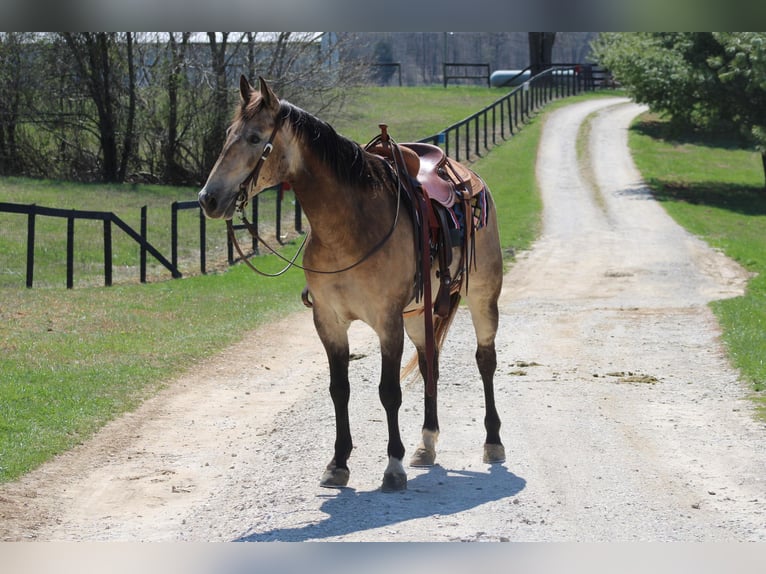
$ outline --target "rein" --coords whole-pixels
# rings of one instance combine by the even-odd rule
[[[362,264],[383,247],[393,234],[398,223],[401,205],[402,187],[401,168],[396,160],[394,160],[398,184],[396,209],[393,223],[388,232],[364,255],[360,259],[345,267],[332,270],[320,270],[301,265],[295,262],[303,250],[310,235],[310,231],[304,238],[295,255],[290,260],[279,253],[260,237],[254,225],[247,220],[244,210],[248,202],[249,191],[256,183],[263,164],[269,156],[273,148],[273,141],[281,124],[279,121],[275,126],[258,162],[255,167],[240,185],[235,212],[252,237],[266,247],[268,251],[276,256],[287,264],[283,269],[275,273],[262,272],[247,259],[236,238],[231,220],[227,220],[227,229],[230,240],[243,261],[257,274],[267,277],[278,277],[287,272],[292,266],[305,271],[320,274],[337,274],[348,271]]]

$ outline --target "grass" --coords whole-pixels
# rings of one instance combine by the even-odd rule
[[[504,89],[470,86],[455,86],[447,88],[440,86],[415,87],[360,88],[349,97],[343,114],[330,120],[337,131],[347,137],[363,145],[379,133],[378,123],[386,123],[389,127],[389,133],[398,142],[414,141],[437,133],[448,126],[461,120],[505,95],[508,91]]]
[[[666,123],[647,113],[634,125],[629,136],[630,145],[638,168],[668,212],[678,223],[737,261],[756,276],[749,282],[744,296],[712,303],[712,308],[723,328],[723,338],[733,362],[758,394],[757,398],[766,408],[766,398],[762,393],[766,388],[766,232],[766,194],[760,156],[755,152],[738,149],[733,140],[725,137],[700,136],[696,134],[674,134]]]
[[[109,288],[51,289],[3,289],[0,304],[0,322],[3,326],[0,353],[0,482],[13,478],[84,439],[111,418],[136,406],[140,401],[158,390],[169,377],[200,362],[241,337],[243,333],[284,313],[300,309],[299,295],[304,280],[301,272],[291,271],[280,279],[279,290],[241,265],[221,275],[209,275],[142,285],[126,285]],[[272,257],[258,263],[266,269],[279,267]]]

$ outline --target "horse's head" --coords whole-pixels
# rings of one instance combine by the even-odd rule
[[[257,92],[243,75],[240,80],[241,105],[227,131],[227,137],[220,155],[209,176],[205,185],[198,195],[199,203],[208,217],[230,219],[233,215],[238,204],[264,189],[275,185],[281,181],[282,169],[285,159],[284,151],[275,154],[267,161],[281,126],[280,101],[263,79],[259,77],[260,88]]]

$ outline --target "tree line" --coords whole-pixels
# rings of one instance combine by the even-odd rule
[[[239,74],[245,73],[253,83],[259,74],[270,79],[278,94],[315,114],[332,119],[342,108],[350,86],[389,81],[374,64],[396,62],[402,66],[404,85],[442,83],[442,62],[490,63],[491,69],[525,67],[531,63],[540,68],[553,61],[585,61],[593,33],[255,33],[138,33],[134,32],[50,33],[8,33],[0,33],[0,175],[19,175],[81,181],[123,182],[138,181],[180,185],[201,185],[219,153],[236,98]]]
[[[279,94],[316,113],[339,106],[346,92],[338,88],[361,82],[367,72],[364,62],[344,57],[352,37],[323,33],[122,33],[102,32],[94,33],[5,33],[0,36],[0,175],[21,175],[69,180],[114,182],[145,181],[181,185],[199,185],[218,156],[237,95],[231,88],[243,72],[254,81],[258,74],[271,78]]]

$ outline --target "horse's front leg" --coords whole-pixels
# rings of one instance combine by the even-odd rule
[[[389,462],[384,474],[382,488],[383,492],[391,492],[405,490],[407,485],[407,478],[402,462],[405,451],[400,434],[398,414],[402,401],[402,393],[400,383],[400,372],[403,349],[403,327],[401,323],[394,320],[395,326],[390,325],[385,333],[380,334],[382,360],[381,377],[379,388],[379,394],[381,402],[386,412],[389,438],[387,450]]]
[[[336,434],[333,458],[327,466],[320,480],[320,487],[338,488],[347,486],[350,474],[347,462],[353,448],[350,427],[348,406],[350,395],[350,387],[348,375],[349,361],[349,347],[347,333],[348,325],[339,325],[334,322],[323,322],[315,307],[315,326],[325,348],[328,358],[330,374],[330,394],[334,407],[336,423]]]

